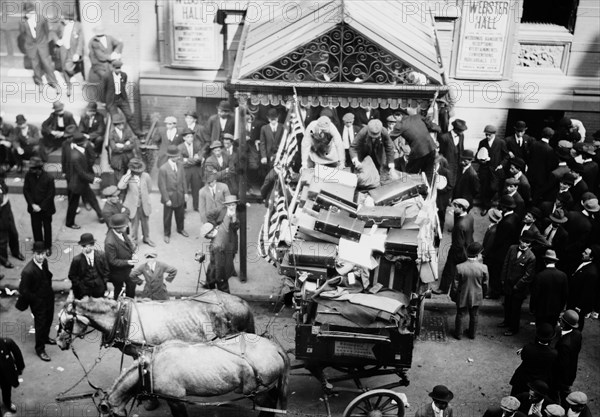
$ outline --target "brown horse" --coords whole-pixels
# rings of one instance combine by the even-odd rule
[[[253,315],[247,302],[240,298],[217,290],[208,290],[194,298],[169,301],[153,301],[141,302],[85,297],[81,300],[75,300],[67,304],[59,314],[59,328],[57,342],[62,351],[68,349],[74,336],[84,336],[89,325],[103,333],[103,342],[119,348],[125,353],[136,358],[142,352],[141,348],[158,345],[169,340],[182,340],[190,342],[203,342],[241,332],[254,333],[255,329]],[[122,305],[127,302],[131,303],[130,313],[125,320],[119,320],[123,314]]]
[[[153,389],[153,394],[166,399],[174,417],[184,417],[188,415],[184,403],[178,401],[187,395],[202,397],[221,396],[232,392],[253,398],[257,405],[271,409],[277,407],[287,409],[287,391],[290,363],[288,356],[277,342],[252,334],[241,333],[234,336],[206,343],[192,344],[180,341],[170,341],[156,347],[150,357],[142,356],[129,368],[123,371],[115,381],[98,406],[101,415],[125,416],[127,403],[140,393],[149,394],[149,388],[142,389],[143,384]],[[144,382],[140,381],[140,374],[149,372]],[[260,415],[272,415],[273,411],[263,410]]]

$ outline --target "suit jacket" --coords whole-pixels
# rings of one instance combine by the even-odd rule
[[[541,196],[544,201],[554,201],[559,190],[559,183],[565,173],[570,172],[570,168],[565,164],[563,165],[559,165],[553,170],[551,172],[549,176],[547,176],[544,182],[545,185],[542,187]]]
[[[531,187],[529,182],[528,179],[524,173],[520,173],[522,174],[519,177],[519,184],[517,188],[517,191],[523,199],[527,207],[530,204],[531,200]]]
[[[511,385],[519,390],[523,389],[524,393],[527,389],[527,384],[535,380],[541,380],[549,384],[551,379],[552,369],[557,357],[557,351],[548,345],[543,345],[536,342],[531,342],[524,346],[520,354],[522,362],[515,371],[510,381]]]
[[[483,248],[483,257],[487,260],[489,256],[494,245],[495,238],[498,225],[497,223],[491,223],[485,232],[482,244]]]
[[[466,248],[473,242],[474,220],[472,216],[468,213],[462,216],[454,216],[454,225],[452,229],[451,241],[451,245],[448,256],[456,265],[467,260]]]
[[[534,312],[535,316],[540,318],[552,316],[558,317],[563,310],[567,303],[568,291],[568,286],[567,275],[563,272],[556,268],[546,268],[537,274],[532,282],[531,291],[530,310]]]
[[[502,408],[498,407],[489,407],[484,413],[483,417],[501,417],[504,415],[504,411]],[[512,417],[526,417],[524,414],[519,411],[516,411]]]
[[[91,118],[86,113],[82,116],[80,121],[79,128],[80,132],[88,135],[90,141],[95,142],[99,138],[103,139],[106,129],[106,124],[103,115],[97,113]]]
[[[150,194],[152,189],[152,184],[150,175],[144,171],[140,176],[136,177],[125,175],[119,179],[118,188],[122,190],[127,190],[123,202],[123,206],[129,210],[130,219],[132,219],[136,216],[137,210],[141,199],[141,204],[142,210],[145,216],[150,216],[151,212]]]
[[[165,163],[159,168],[158,181],[158,186],[161,196],[161,203],[164,204],[171,200],[172,207],[182,207],[185,203],[185,193],[187,189],[187,184],[184,169],[182,163],[177,163],[177,173],[172,169],[170,163]]]
[[[448,183],[451,187],[455,186],[458,177],[462,171],[462,168],[460,164],[460,155],[464,150],[464,133],[459,134],[459,140],[458,145],[455,145],[451,131],[437,136],[437,138],[440,148],[440,153],[445,157],[449,164]],[[473,203],[471,199],[469,203]]]
[[[534,195],[536,195],[547,180],[551,171],[557,167],[558,160],[554,151],[549,144],[541,140],[537,141],[533,141],[530,146],[530,151],[527,175],[534,190]]]
[[[487,266],[477,261],[468,260],[457,265],[457,274],[455,275],[452,288],[455,290],[457,295],[456,300],[457,308],[479,306],[482,302],[484,296],[487,291],[489,275]]]
[[[394,145],[390,136],[385,128],[382,129],[381,134],[381,142],[378,146],[368,134],[368,127],[364,126],[354,138],[354,142],[350,144],[349,154],[351,159],[357,158],[360,162],[367,156],[371,156],[375,164],[381,169],[389,165],[394,163]]]
[[[600,169],[598,163],[592,160],[583,163],[583,171],[581,175],[583,179],[588,186],[591,191],[597,193],[596,187],[598,186],[598,182],[600,175]]]
[[[230,191],[227,185],[223,183],[217,182],[215,188],[216,186],[215,196],[213,196],[207,183],[199,192],[199,209],[202,225],[208,221],[208,214],[212,212],[223,208],[223,203],[226,195],[230,195]]]
[[[577,207],[581,207],[581,204],[582,196],[584,193],[589,191],[589,188],[585,180],[581,179],[581,180],[576,183],[576,184],[569,188],[568,192],[570,193],[573,199],[574,203]]]
[[[167,135],[167,131],[166,127],[159,127],[154,135],[154,143],[159,147],[157,155],[157,167],[160,168],[168,159],[167,155],[167,150],[169,145],[178,145],[184,142],[181,136],[178,128],[177,131],[172,141],[170,141]]]
[[[114,80],[114,73],[111,71],[105,74],[102,80],[101,95],[107,107],[113,105],[117,99]],[[124,72],[120,72],[120,96],[124,101],[128,102],[127,87],[127,74]]]
[[[432,403],[428,403],[420,407],[415,413],[415,417],[435,417],[435,414],[432,407]],[[443,417],[452,417],[453,415],[453,410],[451,406],[449,406],[444,410],[443,411]]]
[[[456,181],[453,192],[453,199],[460,198],[466,199],[472,207],[475,197],[479,194],[480,188],[480,183],[478,175],[474,168],[471,165],[463,174],[462,170],[462,166],[459,170],[456,179]]]
[[[41,136],[39,129],[34,125],[28,124],[27,134],[23,136],[23,132],[18,126],[13,129],[9,139],[12,143],[13,149],[22,148],[27,149],[25,148],[33,147],[39,145],[40,140]]]
[[[284,130],[283,124],[279,123],[278,122],[275,134],[272,130],[270,124],[263,125],[260,132],[260,144],[261,158],[267,158],[269,165],[275,157],[281,140],[283,136]]]
[[[210,142],[204,126],[196,122],[192,129],[190,130],[194,131],[194,141],[199,141],[201,145],[201,152],[199,156],[204,157],[209,150]],[[181,138],[181,142],[183,142],[183,138]]]
[[[125,232],[123,235],[124,240],[118,237],[113,229],[109,229],[106,236],[104,244],[106,258],[108,262],[110,273],[109,281],[116,283],[122,283],[128,280],[131,271],[133,266],[129,265],[127,261],[131,260],[135,251],[135,246]]]
[[[94,250],[94,263],[93,267],[89,265],[85,254],[81,253],[75,256],[72,260],[68,274],[68,278],[71,280],[73,293],[76,299],[80,299],[87,295],[91,296],[94,292],[103,293],[106,289],[106,284],[109,280],[110,272],[108,262],[104,253],[98,250]]]
[[[521,256],[518,257],[518,245],[512,245],[507,252],[501,274],[501,281],[503,284],[505,294],[509,294],[525,296],[529,293],[530,287],[535,271],[536,259],[534,253],[529,249],[521,252]]]
[[[375,120],[380,118],[380,113],[378,109],[370,109],[368,116],[366,109],[360,107],[351,112],[355,115],[355,124],[361,126],[361,127],[367,125],[370,120]]]
[[[38,312],[45,312],[47,306],[54,304],[54,293],[52,289],[52,280],[53,274],[49,271],[47,259],[42,264],[42,270],[35,264],[33,260],[30,260],[23,269],[21,273],[21,280],[19,284],[19,290],[20,296],[31,308],[31,310],[34,315]]]
[[[9,338],[0,338],[0,384],[3,388],[7,385],[14,387],[18,387],[19,385],[18,376],[21,374],[25,367],[23,357],[20,349],[13,339]]]
[[[233,116],[229,116],[225,124],[225,128],[221,129],[220,119],[218,115],[211,115],[208,121],[206,130],[210,138],[211,143],[215,141],[222,140],[222,134],[227,133],[234,134],[235,121]]]
[[[510,246],[518,241],[520,220],[517,214],[513,213],[502,218],[498,224],[496,231],[496,235],[488,258],[501,262],[503,262]]]
[[[216,174],[218,183],[219,182],[227,183],[230,177],[230,176],[234,174],[234,167],[230,158],[228,154],[222,153],[222,163],[220,164],[217,158],[213,155],[209,156],[204,163],[204,177],[207,181],[210,174]],[[227,168],[229,168],[229,172],[225,172]]]
[[[19,24],[19,34],[17,40],[19,50],[29,58],[34,60],[38,52],[43,60],[50,60],[49,41],[57,41],[56,33],[50,29],[48,21],[40,15],[38,15],[36,26],[36,37],[34,38],[26,18],[22,19]]]
[[[488,168],[494,172],[499,165],[503,165],[507,162],[508,158],[508,152],[505,141],[496,137],[493,141],[491,147],[490,146],[488,140],[484,138],[479,142],[478,149],[478,153],[481,148],[487,148],[490,160],[487,162],[480,162],[480,166],[484,166]]]
[[[74,21],[72,30],[70,35],[70,39],[69,50],[65,46],[61,46],[61,59],[63,63],[67,60],[72,62],[73,56],[75,54],[79,55],[81,61],[83,59],[84,47],[84,39],[82,27],[81,23],[77,21]],[[64,31],[66,24],[64,20],[61,20],[57,26],[56,31],[58,39],[62,39],[64,35]],[[65,69],[63,65],[63,70]]]
[[[102,82],[102,77],[110,71],[111,54],[114,52],[121,53],[123,48],[123,43],[110,35],[105,35],[106,39],[107,47],[104,47],[98,36],[95,36],[90,39],[88,46],[89,56],[91,63],[90,82]]]
[[[24,196],[27,203],[27,209],[29,213],[34,213],[32,206],[34,204],[40,205],[41,210],[41,214],[48,215],[53,215],[56,211],[54,202],[55,192],[55,186],[54,179],[47,174],[44,170],[39,177],[32,172],[30,170],[25,176],[23,191]]]
[[[166,279],[167,282],[172,282],[177,273],[177,269],[174,267],[158,261],[155,262],[154,271],[150,268],[148,261],[132,270],[130,276],[133,281],[138,285],[142,283],[140,276],[143,276],[145,281],[145,286],[142,292],[142,297],[154,300],[169,300],[169,296],[164,281]],[[167,277],[164,276],[166,273]]]
[[[526,134],[522,137],[522,147],[517,144],[516,136],[513,133],[513,135],[505,137],[504,142],[505,140],[506,146],[508,151],[513,153],[514,156],[522,159],[528,164],[531,151],[531,145],[535,142],[534,138]]]
[[[202,146],[199,140],[195,140],[192,144],[192,155],[189,155],[188,149],[185,143],[183,142],[178,145],[178,149],[180,150],[182,159],[182,163],[184,168],[186,172],[191,171],[197,171],[200,176],[201,171],[202,159]],[[196,155],[198,159],[193,159]],[[184,160],[187,159],[187,161]]]
[[[72,140],[69,138],[64,141],[62,145],[61,160],[61,168],[66,178],[67,182],[71,181],[70,180],[70,172],[69,168],[71,159],[72,144]],[[94,174],[93,169],[96,157],[96,153],[94,149],[94,145],[87,141],[84,144],[85,155],[84,155],[87,162],[87,171],[92,174]]]
[[[130,210],[125,207],[120,200],[115,205],[107,200],[102,209],[102,216],[104,219],[107,227],[110,228],[109,224],[110,219],[113,215],[123,213],[127,215],[130,219],[132,217]]]
[[[77,124],[72,114],[72,113],[65,111],[63,114],[63,127],[58,127],[58,115],[55,113],[51,113],[49,117],[42,123],[41,131],[43,137],[54,138],[54,137],[51,133],[52,131],[59,130],[64,131],[65,128],[70,125],[74,125],[77,126]]]
[[[529,398],[529,391],[524,391],[524,392],[515,396],[520,403],[520,406],[518,411],[522,413],[527,416],[534,416],[528,413],[532,405],[532,401]],[[544,396],[542,400],[541,410],[544,410],[546,406],[550,404],[556,403],[548,397]],[[584,416],[579,416],[582,417]]]
[[[553,378],[554,384],[557,388],[564,389],[572,386],[577,374],[577,370],[578,358],[582,343],[582,335],[580,331],[576,329],[574,329],[566,334],[561,336],[556,343],[555,348],[558,353],[557,359],[554,366]]]
[[[126,170],[129,162],[134,156],[140,155],[139,142],[137,137],[128,125],[124,125],[121,138],[117,133],[116,127],[112,125],[109,137],[110,159],[110,166],[116,170]],[[116,146],[122,143],[122,147]]]
[[[585,248],[589,241],[593,240],[594,237],[591,236],[593,225],[592,218],[583,214],[581,211],[570,211],[567,215],[569,220],[565,225],[571,239],[568,246],[572,246],[574,250],[573,254],[579,255]]]
[[[577,270],[573,273],[568,282],[569,293],[568,294],[567,309],[580,309],[579,313],[580,318],[593,310],[595,305],[598,289],[600,285],[599,278],[600,276],[598,267],[593,261]]]
[[[404,138],[411,149],[408,159],[409,161],[424,157],[435,151],[436,145],[426,125],[421,116],[417,115],[403,117],[401,121],[397,122],[394,128],[390,134],[393,138],[399,135]]]
[[[85,155],[76,149],[70,149],[70,157],[68,173],[68,189],[75,194],[83,194],[93,181],[95,177],[93,173],[89,171],[88,162]]]

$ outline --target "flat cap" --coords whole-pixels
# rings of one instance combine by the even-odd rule
[[[381,121],[377,119],[373,119],[369,121],[367,126],[369,134],[374,135],[378,135],[381,133],[383,126]]]
[[[513,177],[512,177],[505,179],[505,185],[517,185],[519,184],[519,180]]]
[[[119,195],[119,191],[117,187],[113,185],[107,187],[102,190],[102,194],[106,197],[109,197]]]
[[[492,125],[486,125],[484,129],[484,133],[489,133],[494,134],[498,131],[497,130],[496,126]]]
[[[564,408],[557,404],[550,404],[546,406],[545,411],[547,416],[550,417],[563,417],[565,416],[565,412]]]
[[[566,399],[567,403],[571,404],[572,405],[586,405],[588,400],[586,394],[582,392],[578,391],[574,391],[576,392],[571,392],[567,397]]]
[[[467,200],[462,198],[457,198],[459,199],[454,199],[452,202],[453,205],[458,205],[464,208],[464,209],[468,209],[470,205],[468,201]]]
[[[501,408],[506,411],[511,412],[517,411],[520,407],[520,403],[518,399],[512,396],[508,396],[501,399]]]
[[[352,122],[356,119],[355,118],[354,114],[349,112],[349,113],[344,114],[343,119],[342,117],[343,122]]]
[[[165,124],[170,123],[177,124],[177,118],[173,116],[167,116],[164,120],[164,122]]]

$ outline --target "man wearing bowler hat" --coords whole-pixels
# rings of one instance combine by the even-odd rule
[[[60,148],[65,139],[65,128],[70,125],[77,125],[72,113],[65,111],[65,105],[59,101],[55,101],[52,105],[53,111],[47,119],[43,122],[41,127],[42,139],[40,142],[39,154],[43,161],[47,162],[50,153]]]
[[[110,228],[106,236],[104,246],[110,272],[110,276],[109,281],[114,285],[114,300],[118,298],[125,283],[125,296],[131,298],[135,297],[135,284],[129,277],[131,270],[139,261],[133,258],[136,249],[126,232],[129,222],[128,216],[123,213],[119,213],[112,216],[109,223]]]
[[[558,356],[553,369],[553,376],[551,386],[555,400],[562,404],[566,402],[566,399],[576,378],[578,367],[578,359],[582,344],[582,335],[579,326],[580,317],[578,313],[573,310],[566,310],[563,314],[560,320],[561,334],[555,346]]]
[[[155,243],[150,239],[149,226],[149,217],[152,212],[150,200],[150,193],[152,189],[151,177],[146,171],[146,167],[143,161],[137,157],[129,161],[128,170],[120,180],[117,186],[120,190],[126,190],[123,206],[129,210],[129,215],[131,223],[131,236],[135,243],[138,244],[139,234],[139,227],[141,222],[143,242],[151,247],[155,247]]]
[[[191,192],[194,211],[199,211],[199,192],[202,185],[202,170],[201,166],[203,157],[202,154],[202,144],[195,137],[195,132],[187,127],[181,134],[184,140],[184,142],[177,146],[181,154],[182,162],[184,169],[187,184]]]
[[[480,183],[477,172],[475,170],[472,166],[472,162],[474,158],[474,151],[467,149],[460,154],[460,166],[457,175],[452,197],[455,199],[462,198],[468,201],[471,207],[476,196],[478,196],[480,191]]]
[[[493,125],[487,125],[484,129],[485,138],[479,142],[476,157],[479,164],[479,176],[481,183],[481,197],[483,206],[482,215],[485,215],[491,204],[492,197],[500,188],[500,182],[503,175],[504,165],[509,157],[505,141],[496,137],[497,128]]]
[[[460,119],[455,119],[452,123],[453,129],[449,132],[440,134],[437,138],[440,148],[439,153],[445,157],[449,164],[448,183],[448,191],[452,191],[455,186],[461,167],[461,156],[464,151],[464,133],[467,129],[467,125],[465,121]]]
[[[98,155],[102,154],[102,149],[106,127],[104,116],[98,113],[96,102],[88,102],[85,113],[80,120],[79,129],[94,147],[94,151]]]
[[[586,318],[593,311],[598,300],[598,289],[599,270],[597,262],[600,257],[600,245],[596,244],[585,249],[581,255],[581,262],[569,279],[569,291],[567,304],[567,308],[575,311],[582,317]],[[583,331],[585,320],[581,320],[579,330]]]
[[[161,196],[161,202],[163,205],[163,215],[164,237],[165,244],[170,242],[172,218],[174,214],[176,223],[177,232],[185,237],[190,237],[184,228],[184,222],[186,198],[185,193],[187,189],[187,184],[183,165],[180,161],[181,154],[177,146],[171,144],[167,150],[168,161],[160,167],[158,177],[158,186]]]
[[[555,335],[554,327],[548,323],[544,323],[536,327],[536,331],[535,340],[528,343],[522,348],[517,351],[517,355],[519,355],[522,362],[515,371],[509,382],[512,387],[511,391],[511,395],[516,395],[528,391],[530,384],[534,381],[542,381],[548,385],[552,378],[552,368],[557,357],[557,351],[550,346],[550,344]]]
[[[526,134],[527,126],[524,121],[517,121],[514,126],[514,134],[505,138],[506,145],[510,159],[518,158],[522,159],[527,165],[529,160],[531,146],[534,140],[535,139]]]
[[[500,404],[500,407],[494,406],[489,408],[484,412],[483,417],[524,417],[526,416],[519,411],[518,410],[520,406],[520,402],[513,396],[502,397]]]
[[[51,361],[45,350],[45,345],[56,345],[56,341],[49,337],[54,311],[54,303],[55,299],[52,287],[52,278],[53,274],[49,271],[46,255],[47,248],[43,242],[35,242],[33,245],[33,258],[23,269],[21,273],[21,280],[19,284],[19,293],[18,308],[23,311],[29,306],[34,317],[35,337],[35,350],[37,355],[44,361]]]
[[[167,148],[171,145],[175,145],[177,146],[183,142],[183,138],[181,137],[179,129],[177,127],[177,119],[173,116],[167,116],[164,120],[165,126],[158,127],[155,131],[153,142],[158,146],[157,161],[157,168],[159,168],[168,160],[167,153]],[[186,121],[188,116],[186,112]]]
[[[23,194],[27,203],[27,210],[30,215],[31,220],[31,224],[34,241],[43,241],[50,256],[52,249],[52,216],[56,211],[54,202],[55,192],[55,185],[54,180],[43,168],[43,161],[37,156],[31,158],[29,171],[25,177],[23,189]]]
[[[518,244],[510,246],[504,260],[502,268],[501,279],[505,296],[504,303],[504,321],[497,326],[508,329],[504,332],[504,336],[511,336],[519,332],[520,326],[521,307],[523,302],[528,295],[531,282],[535,273],[535,256],[530,248],[534,235],[530,231],[526,231],[520,236]]]
[[[429,395],[432,399],[431,403],[421,406],[415,413],[415,417],[453,417],[453,409],[449,404],[454,395],[446,386],[437,384]]]
[[[487,292],[489,275],[487,266],[481,262],[481,254],[483,247],[479,242],[473,242],[467,248],[467,260],[457,265],[457,272],[451,288],[451,294],[456,303],[457,311],[455,322],[455,338],[461,340],[463,325],[462,320],[465,313],[469,313],[469,327],[466,333],[470,339],[475,339],[478,320],[478,308],[482,304],[484,296]]]
[[[532,283],[531,289],[530,310],[534,313],[536,320],[536,325],[547,323],[553,326],[556,326],[560,314],[564,309],[567,303],[567,298],[569,290],[567,276],[564,272],[556,268],[556,264],[559,260],[554,250],[548,249],[543,257],[545,265],[544,269],[536,275]]]
[[[224,133],[234,134],[234,124],[233,109],[230,103],[226,100],[222,100],[217,107],[217,114],[210,116],[209,120],[208,120],[206,129],[209,136],[210,143],[221,140]]]
[[[534,380],[528,384],[529,390],[516,395],[516,397],[520,402],[519,411],[529,417],[543,417],[542,413],[546,405],[553,403],[551,399],[548,397],[549,387],[547,383],[541,380]]]
[[[68,276],[71,282],[71,288],[75,299],[81,299],[86,296],[98,298],[103,297],[107,289],[106,285],[110,277],[110,272],[108,263],[104,253],[96,248],[96,242],[91,232],[82,234],[78,243],[82,248],[82,252],[74,257],[71,263]]]

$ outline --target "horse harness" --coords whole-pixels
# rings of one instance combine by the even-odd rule
[[[117,315],[111,331],[107,336],[103,335],[102,342],[103,346],[111,346],[117,343],[122,343],[126,345],[138,345],[142,347],[153,347],[147,343],[147,342],[141,318],[136,302],[129,298],[124,298],[119,301]],[[139,320],[140,329],[142,334],[143,342],[140,343],[131,341],[129,337],[130,335],[132,309],[135,309]]]
[[[230,330],[232,326],[232,316],[230,312],[225,308],[224,304],[219,295],[218,291],[206,289],[202,292],[198,294],[193,297],[187,298],[187,300],[199,302],[207,304],[215,305],[220,307],[226,320],[227,325]],[[216,302],[208,299],[204,296],[210,293],[214,294],[215,298],[216,298]]]

